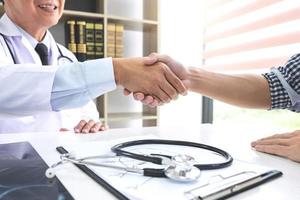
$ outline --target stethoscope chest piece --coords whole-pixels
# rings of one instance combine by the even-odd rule
[[[201,174],[201,170],[198,168],[194,166],[195,162],[194,158],[190,156],[186,155],[177,155],[172,157],[170,165],[165,169],[165,175],[169,178],[176,181],[183,182],[190,182],[195,181],[199,178]]]

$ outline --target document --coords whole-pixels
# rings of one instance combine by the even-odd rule
[[[282,174],[275,170],[262,166],[250,164],[246,162],[238,160],[234,160],[232,165],[226,168],[215,170],[202,170],[200,178],[196,181],[192,182],[179,182],[166,178],[158,178],[148,177],[120,170],[100,167],[87,166],[96,174],[107,182],[112,186],[130,199],[138,200],[141,199],[145,200],[162,199],[184,200],[197,199],[216,199],[237,193],[243,190],[258,184],[266,179],[270,176],[278,176]],[[205,150],[192,150],[188,147],[182,146],[158,145],[138,145],[140,146],[129,147],[125,149],[142,154],[165,154],[170,155],[185,154],[194,157],[196,161],[203,164],[210,163],[214,163],[222,161],[221,157]],[[112,155],[110,148],[113,146],[122,142],[140,139],[149,139],[149,135],[147,138],[143,137],[133,137],[124,139],[120,139],[112,141],[94,142],[89,142],[76,146],[65,147],[70,153],[78,158],[87,156],[108,155]],[[165,166],[158,165],[119,156],[111,158],[99,159],[94,159],[91,161],[124,167],[145,168],[164,168]],[[158,139],[153,137],[151,139]]]

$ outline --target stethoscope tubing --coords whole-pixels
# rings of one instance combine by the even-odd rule
[[[69,162],[74,164],[81,165],[99,167],[110,168],[118,170],[122,170],[127,172],[139,174],[144,176],[153,177],[165,177],[164,170],[165,169],[158,169],[146,168],[140,169],[142,168],[123,167],[109,164],[92,162],[90,161],[86,161],[89,159],[99,159],[114,158],[117,156],[93,156],[82,158],[77,159],[75,158],[69,157],[68,154],[62,154],[61,157],[61,161],[52,165],[51,168],[54,168],[58,166]]]
[[[210,170],[224,168],[231,165],[233,161],[233,159],[230,154],[225,151],[215,147],[199,143],[190,142],[186,141],[171,140],[151,139],[147,140],[138,140],[121,143],[116,145],[111,148],[111,151],[115,153],[118,156],[123,156],[131,158],[154,163],[159,165],[163,164],[163,158],[155,156],[150,156],[138,154],[130,152],[123,150],[124,148],[139,145],[153,144],[174,145],[186,146],[199,148],[214,152],[220,155],[225,158],[225,161],[220,163],[200,164],[195,164],[194,166],[201,170]]]
[[[6,36],[1,33],[0,34],[4,40],[5,43],[8,49],[12,59],[15,65],[16,64],[17,64],[15,57],[13,55],[12,49],[10,47],[7,40]]]
[[[0,34],[4,40],[5,44],[6,44],[7,48],[8,49],[12,59],[14,63],[14,64],[18,64],[17,63],[11,48],[10,47],[7,40],[6,36],[1,33]],[[60,64],[60,62],[59,61],[63,59],[67,59],[70,63],[75,62],[70,58],[68,57],[63,54],[61,49],[60,49],[58,44],[56,42],[56,45],[60,55],[59,56],[57,59],[58,60],[58,64]]]

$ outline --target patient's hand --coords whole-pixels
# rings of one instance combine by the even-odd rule
[[[251,146],[256,150],[262,152],[276,155],[288,158],[289,159],[298,162],[300,162],[300,130],[298,130],[291,133],[278,134],[255,141],[251,143]]]
[[[104,131],[108,129],[108,128],[101,124],[103,123],[99,122],[95,122],[94,120],[89,120],[88,122],[85,120],[81,120],[74,128],[74,132],[77,133],[87,134],[88,133],[95,133],[100,131]],[[60,131],[69,131],[69,130],[65,128],[61,128]]]

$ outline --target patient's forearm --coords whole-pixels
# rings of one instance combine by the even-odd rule
[[[271,100],[268,83],[266,79],[262,76],[258,75],[243,74],[239,75],[229,75],[217,73],[206,71],[202,69],[196,68],[189,68],[188,73],[188,86],[191,91],[203,94],[203,95],[231,104],[238,106],[250,108],[254,108],[269,109],[271,106]]]

